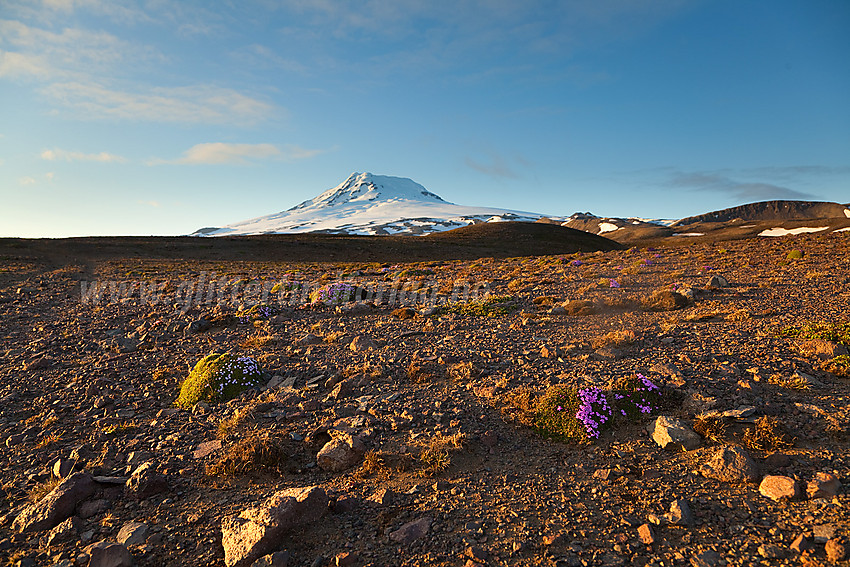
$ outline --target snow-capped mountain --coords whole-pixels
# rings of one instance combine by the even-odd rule
[[[533,222],[544,216],[536,213],[493,208],[465,206],[453,204],[428,191],[421,185],[407,178],[375,175],[368,173],[353,173],[342,184],[285,211],[223,226],[203,228],[192,234],[199,236],[209,236],[312,232],[359,235],[420,234],[443,231],[481,222],[522,221]]]
[[[588,212],[584,213],[577,212],[564,221],[560,223],[563,226],[601,235],[625,229],[663,227],[670,227],[676,220],[656,219],[647,219],[635,217],[624,218],[614,217],[598,217]]]

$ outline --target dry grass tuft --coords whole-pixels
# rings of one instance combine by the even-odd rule
[[[797,375],[791,376],[786,376],[779,374],[772,374],[768,380],[769,383],[773,385],[788,389],[803,390],[810,389],[811,385],[805,377]]]
[[[451,454],[461,449],[465,442],[465,435],[461,433],[457,433],[453,435],[446,435],[438,434],[430,439],[424,447],[419,456],[419,461],[425,467],[419,471],[420,476],[432,476],[440,473],[447,469],[451,464]]]
[[[471,361],[459,362],[449,367],[448,372],[452,380],[459,382],[467,382],[473,378],[478,374]]]
[[[720,442],[724,438],[727,429],[727,425],[723,418],[719,416],[698,416],[694,423],[694,431],[705,438],[715,442]]]
[[[786,433],[784,428],[777,417],[763,416],[756,421],[755,426],[744,433],[743,440],[745,446],[750,449],[765,451],[771,451],[779,449],[791,447],[793,444],[793,439]]]
[[[207,465],[206,474],[210,476],[231,476],[262,471],[283,473],[288,456],[285,451],[282,443],[276,438],[255,432],[246,438],[230,446],[219,459]]]
[[[503,405],[501,409],[502,413],[506,418],[515,420],[528,427],[534,427],[538,395],[531,389],[527,387],[520,387],[505,393],[501,397],[501,401]]]
[[[607,346],[611,346],[617,348],[629,345],[633,343],[637,340],[637,335],[631,329],[625,330],[612,331],[602,336],[595,338],[592,342],[592,347],[596,349]]]
[[[747,321],[753,318],[753,314],[749,310],[745,309],[741,309],[729,314],[726,318],[726,320],[732,322],[740,322]]]
[[[43,436],[36,445],[36,448],[42,448],[48,446],[61,440],[61,435],[53,433]]]
[[[437,380],[438,376],[436,367],[432,364],[416,362],[414,361],[409,364],[406,370],[407,377],[414,383],[428,383]]]
[[[366,452],[362,464],[355,474],[359,478],[366,478],[374,476],[380,479],[386,480],[398,473],[404,473],[412,468],[414,461],[412,457],[408,454],[401,454],[371,450]]]
[[[245,338],[240,344],[240,347],[248,349],[258,349],[279,343],[280,341],[278,336],[266,334],[256,334]]]
[[[238,409],[230,416],[222,419],[219,423],[217,431],[217,438],[224,440],[229,436],[237,432],[242,425],[253,417],[254,413],[254,404],[249,404]]]
[[[36,485],[28,491],[27,500],[32,503],[36,503],[38,502],[53,490],[60,484],[62,479],[51,476],[51,478],[44,482]]]

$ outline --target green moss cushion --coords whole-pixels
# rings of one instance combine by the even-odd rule
[[[175,403],[179,407],[190,408],[200,401],[215,402],[221,402],[233,399],[246,389],[261,385],[261,374],[256,361],[250,357],[238,356],[228,353],[221,354],[216,353],[209,355],[197,363],[186,379],[182,383],[180,393]]]

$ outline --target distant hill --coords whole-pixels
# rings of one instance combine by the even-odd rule
[[[784,200],[775,200],[752,203],[681,219],[676,222],[671,226],[682,226],[699,223],[714,222],[727,222],[739,219],[746,221],[776,221],[837,218],[850,218],[850,206],[831,202],[800,201]]]

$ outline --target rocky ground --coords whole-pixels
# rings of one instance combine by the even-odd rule
[[[850,565],[849,381],[841,361],[850,337],[850,300],[850,232],[569,255],[402,264],[350,264],[114,259],[84,263],[7,254],[0,265],[0,459],[3,469],[0,508],[0,553],[10,565],[356,565],[655,565]],[[449,298],[458,281],[491,294],[490,299],[443,308],[382,302],[340,307],[268,300],[268,311],[215,303],[197,284],[212,280],[262,288],[263,281],[333,282],[342,277],[353,285],[434,284],[432,297]],[[609,389],[638,372],[662,388],[659,405],[635,420],[615,419],[596,439],[555,440],[540,423],[540,400],[552,387]],[[199,403],[189,410],[174,407],[181,383],[195,364],[209,353],[229,351],[258,361],[265,385],[226,403]],[[119,288],[119,282],[163,282],[163,299],[155,304]],[[825,321],[835,333],[797,334],[794,330]],[[116,282],[97,300],[89,283]]]

